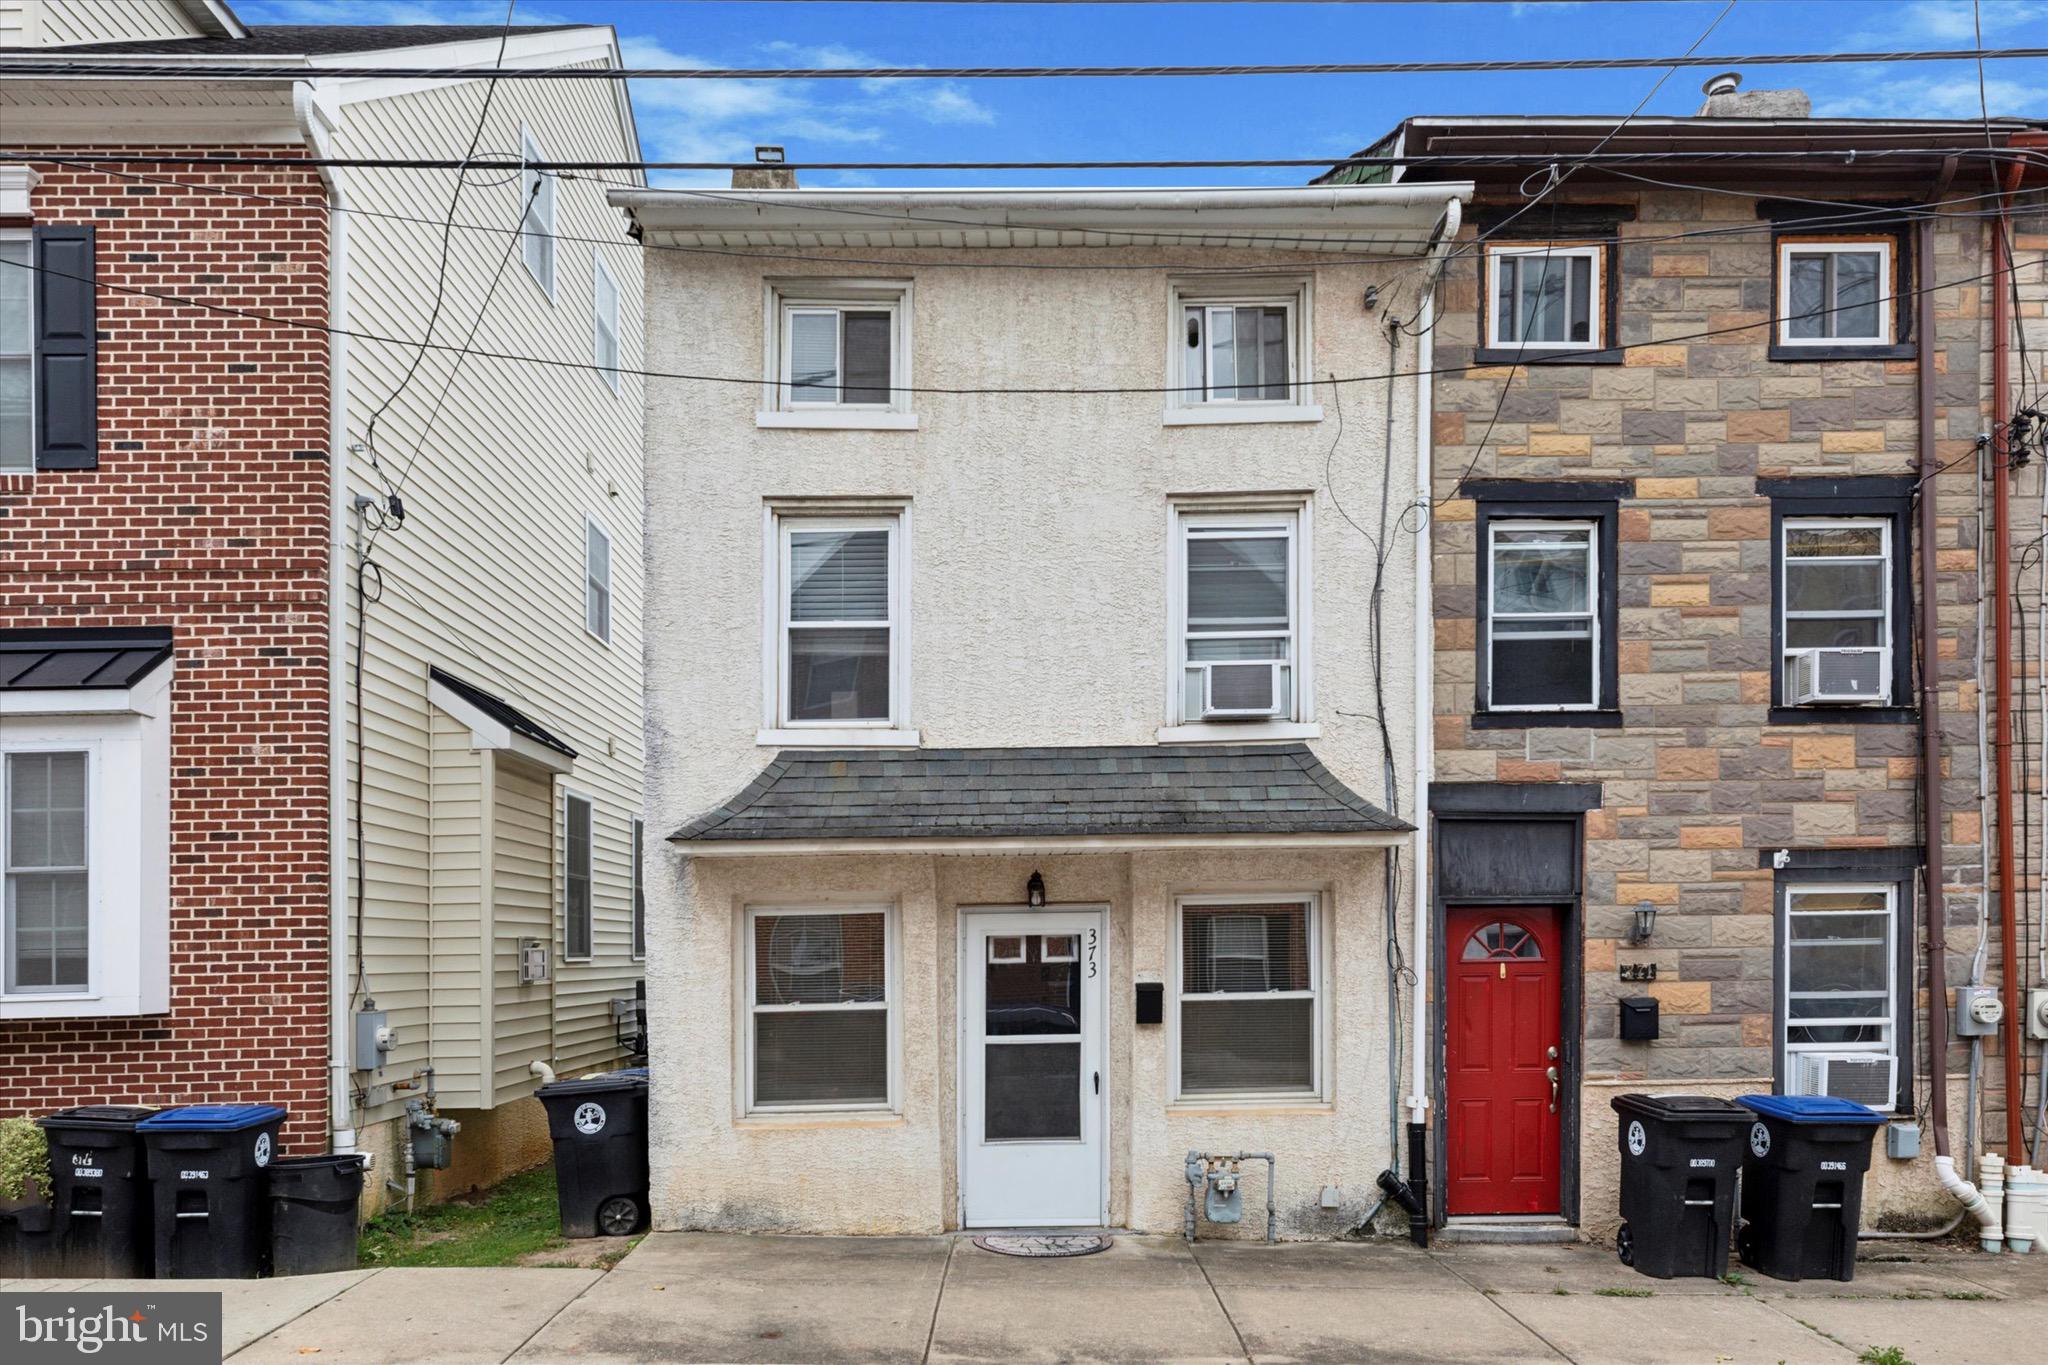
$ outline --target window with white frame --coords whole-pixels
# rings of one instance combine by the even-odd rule
[[[1893,687],[1892,523],[1890,518],[1787,518],[1782,521],[1780,602],[1783,677],[1781,696],[1787,705],[1889,703]]]
[[[84,992],[90,988],[90,937],[89,772],[94,752],[86,749],[16,750],[5,755],[0,791],[4,793],[5,833],[0,835],[0,860],[5,876],[5,989],[10,994],[34,992]]]
[[[1898,1024],[1898,884],[1795,884],[1786,887],[1784,924],[1781,938],[1783,994],[1783,1093],[1843,1097],[1887,1112],[1895,1107],[1899,1061]]]
[[[1182,339],[1181,399],[1187,403],[1292,402],[1296,399],[1296,305],[1293,300],[1185,301],[1181,307]]]
[[[883,907],[778,907],[748,909],[746,925],[748,1040],[748,1109],[881,1109],[892,1104],[893,912]]]
[[[631,899],[630,954],[636,961],[646,956],[646,911],[643,862],[644,855],[644,820],[634,819],[631,826]]]
[[[611,620],[611,539],[597,520],[586,518],[585,606],[586,610],[586,630],[601,641],[610,642]]]
[[[34,468],[34,373],[35,355],[33,241],[29,231],[0,230],[0,474],[32,472]]]
[[[1600,706],[1600,586],[1597,521],[1488,520],[1488,590],[1486,620],[1488,710],[1590,710]]]
[[[522,257],[527,270],[552,300],[554,295],[556,254],[556,179],[533,168],[544,159],[542,148],[530,130],[521,128],[522,175],[520,179],[522,214]]]
[[[617,285],[601,256],[593,254],[593,285],[594,346],[593,357],[601,377],[615,393],[621,384],[618,369],[620,362],[619,330],[620,326],[620,303]]]
[[[776,518],[775,644],[777,649],[775,723],[784,727],[893,727],[904,723],[903,682],[902,517],[900,513],[840,517],[783,515]]]
[[[590,799],[571,793],[564,793],[563,959],[570,961],[587,960],[592,956],[592,923],[593,807]]]
[[[1320,985],[1318,899],[1312,896],[1189,897],[1179,905],[1180,948],[1178,965],[1177,1092],[1181,1098],[1224,1096],[1298,1096],[1319,1093]]]
[[[1885,345],[1893,342],[1894,242],[1890,238],[1843,240],[1792,238],[1779,241],[1778,343],[1787,347]]]
[[[1233,512],[1176,510],[1174,606],[1178,721],[1184,723],[1303,719],[1305,657],[1301,646],[1303,605],[1307,599],[1301,580],[1301,511],[1291,510]]]
[[[1540,244],[1488,245],[1486,252],[1488,282],[1487,345],[1502,349],[1599,349],[1605,346],[1603,307],[1605,250],[1599,245]]]
[[[907,339],[908,285],[821,282],[777,288],[773,292],[773,347],[770,379],[774,408],[791,413],[827,413],[840,410],[878,412],[907,411],[908,351]]]

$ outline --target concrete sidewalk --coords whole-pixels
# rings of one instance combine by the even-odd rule
[[[1395,1244],[1183,1245],[1177,1239],[1123,1235],[1106,1254],[1058,1261],[992,1256],[963,1238],[841,1239],[652,1234],[611,1272],[567,1269],[394,1269],[268,1281],[183,1284],[224,1290],[226,1345],[234,1362],[859,1361],[1491,1362],[1562,1361],[1624,1365],[1851,1365],[1868,1348],[1898,1347],[1916,1365],[1956,1365],[2029,1356],[2048,1335],[2048,1257],[1990,1257],[1908,1245],[1861,1264],[1853,1284],[1646,1280],[1594,1246],[1411,1248]],[[5,1288],[81,1288],[85,1282],[15,1282]]]

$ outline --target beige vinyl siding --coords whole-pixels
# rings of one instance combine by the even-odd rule
[[[199,36],[200,32],[177,6],[165,0],[0,0],[0,47],[65,45]]]
[[[431,925],[430,1048],[441,1102],[455,1109],[486,1106],[484,1014],[490,1001],[487,973],[489,908],[483,895],[484,871],[490,860],[490,765],[485,755],[473,747],[469,728],[437,709],[432,712]]]
[[[411,384],[379,419],[371,448],[369,417],[394,394],[417,348],[358,339],[349,344],[348,442],[364,445],[351,459],[351,493],[378,498],[400,485],[406,521],[369,542],[383,592],[370,607],[364,674],[365,943],[369,992],[390,1011],[402,1043],[357,1118],[372,1123],[401,1113],[402,1098],[380,1088],[424,1065],[477,1066],[484,1106],[530,1090],[529,1060],[546,1060],[566,1074],[615,1061],[609,998],[631,994],[641,966],[630,960],[630,822],[641,810],[641,380],[625,374],[616,393],[597,372],[428,352]],[[587,964],[560,961],[560,855],[550,816],[537,901],[531,859],[494,847],[484,923],[496,907],[488,988],[472,987],[434,938],[442,916],[421,913],[430,870],[458,878],[474,826],[436,808],[444,796],[460,811],[469,797],[436,786],[437,743],[425,676],[432,664],[502,698],[577,750],[571,771],[549,781],[547,810],[557,812],[563,786],[593,801],[593,957]],[[558,241],[553,301],[529,277],[518,252],[519,176],[492,171],[471,177],[455,220],[503,230],[452,232],[437,343],[590,364],[594,251],[601,251],[620,295],[620,365],[642,364],[641,258],[596,178],[557,183],[557,223]],[[349,267],[347,325],[356,333],[418,339],[433,303],[441,232],[455,182],[449,171],[350,169],[345,174]],[[606,82],[506,82],[496,90],[479,148],[489,156],[515,155],[523,123],[553,158],[620,159],[629,153]],[[339,157],[459,157],[468,144],[486,88],[480,81],[343,103],[331,150]],[[596,518],[612,537],[612,637],[608,646],[584,631],[585,516]],[[554,955],[553,987],[517,987],[516,939],[523,933],[546,939]],[[533,797],[533,771],[508,795],[515,760],[486,756],[501,815]],[[493,1033],[471,1042],[457,1020],[471,1008],[481,1035],[485,1001],[496,995]],[[542,916],[528,929],[505,920],[506,910]]]
[[[556,987],[549,983],[519,984],[518,944],[522,938],[548,938],[554,919],[552,907],[557,879],[553,812],[559,803],[553,791],[552,775],[514,759],[496,763],[493,838],[493,950],[492,957],[494,1072],[494,1103],[530,1093],[537,1083],[529,1068],[534,1060],[550,1062],[555,1058],[554,1018]],[[563,965],[556,957],[556,978],[559,982]]]

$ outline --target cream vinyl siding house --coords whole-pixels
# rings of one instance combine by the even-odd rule
[[[76,45],[151,39],[170,39],[207,36],[236,38],[247,32],[226,5],[202,0],[0,0],[0,48]]]

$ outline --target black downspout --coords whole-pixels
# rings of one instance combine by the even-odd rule
[[[1428,1248],[1430,1233],[1427,1152],[1427,1126],[1419,1121],[1408,1124],[1410,1184],[1417,1202],[1410,1210],[1410,1239],[1417,1247]]]

